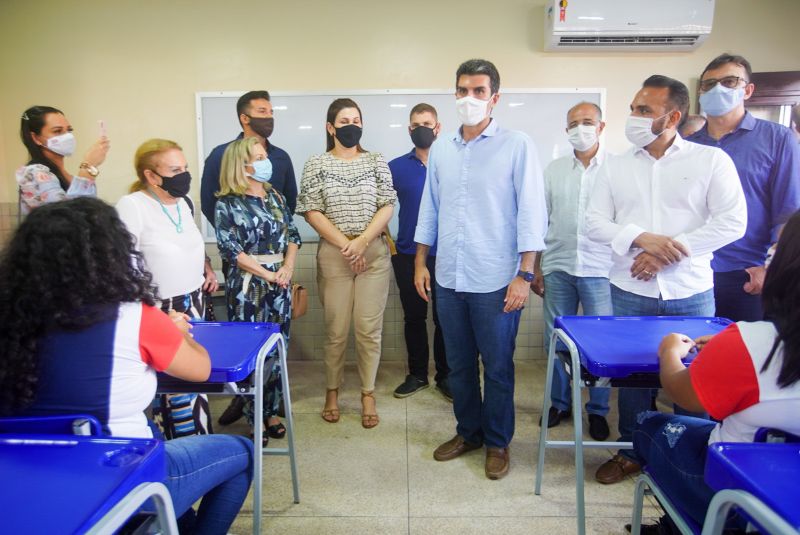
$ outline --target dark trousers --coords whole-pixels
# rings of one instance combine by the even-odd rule
[[[716,308],[715,316],[726,318],[735,322],[740,321],[746,321],[750,322],[763,320],[762,295],[750,295],[743,289],[743,285],[749,281],[749,274],[744,270],[721,272],[714,272],[714,293]]]
[[[419,379],[427,382],[428,378],[429,349],[427,325],[428,304],[418,294],[414,285],[414,255],[398,253],[392,256],[392,264],[404,314],[404,333],[408,354],[409,373]],[[428,256],[427,266],[431,276],[431,284],[433,307],[433,321],[435,326],[433,350],[436,373],[434,379],[438,383],[446,379],[449,371],[446,359],[444,341],[436,308],[435,257]]]

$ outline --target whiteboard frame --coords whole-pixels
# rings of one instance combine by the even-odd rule
[[[334,98],[370,95],[415,95],[419,94],[452,95],[455,99],[455,89],[440,89],[374,89],[340,90],[298,91],[271,91],[269,96],[330,96]],[[202,104],[204,98],[230,98],[239,97],[248,91],[204,91],[195,93],[195,105],[197,132],[197,148],[199,177],[203,174],[205,159],[203,152],[203,127]],[[517,88],[501,89],[500,95],[527,94],[599,94],[602,115],[606,117],[606,88],[580,87],[571,87],[567,88]],[[210,231],[210,225],[201,212],[200,218],[202,234],[206,243],[216,243],[216,238]]]

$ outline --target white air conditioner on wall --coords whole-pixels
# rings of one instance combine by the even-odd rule
[[[715,0],[547,0],[545,7],[545,24],[544,49],[550,51],[691,51],[700,46],[711,32],[713,19]]]

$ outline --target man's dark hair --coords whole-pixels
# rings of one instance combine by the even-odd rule
[[[750,62],[745,58],[743,56],[724,53],[713,59],[704,69],[700,76],[701,80],[703,76],[707,71],[716,69],[728,63],[733,63],[744,68],[747,76],[747,81],[750,82],[752,75],[752,70]]]
[[[259,99],[264,99],[270,102],[271,98],[269,92],[265,90],[257,90],[253,91],[250,91],[242,95],[237,102],[237,117],[241,125],[241,114],[247,114],[251,106],[251,101]]]
[[[459,66],[456,73],[456,86],[461,75],[488,75],[490,79],[490,87],[492,94],[498,93],[500,86],[500,76],[494,64],[487,60],[479,59],[470,59]]]
[[[668,88],[668,100],[681,114],[681,125],[688,115],[689,105],[690,100],[689,93],[687,86],[678,80],[662,75],[652,75],[643,82],[642,87]]]
[[[431,113],[438,122],[438,114],[436,110],[432,105],[425,103],[419,103],[412,108],[409,115],[409,121],[413,115],[427,112]]]

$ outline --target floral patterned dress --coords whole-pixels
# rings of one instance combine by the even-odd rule
[[[218,248],[222,257],[227,260],[228,270],[225,274],[225,289],[229,321],[270,322],[279,324],[283,335],[288,344],[291,316],[291,287],[285,289],[255,276],[247,277],[247,272],[239,268],[236,259],[239,254],[256,255],[286,254],[290,242],[301,246],[300,236],[284,199],[274,188],[270,188],[264,198],[247,195],[227,195],[219,198],[215,208],[215,223]],[[282,397],[279,368],[276,363],[268,378],[265,392],[265,419],[276,414]],[[282,262],[261,264],[267,270],[275,272],[282,266]],[[248,404],[245,411],[249,420],[253,409]]]
[[[18,169],[15,175],[20,194],[20,213],[25,216],[34,208],[45,204],[82,196],[97,196],[96,184],[94,180],[74,175],[67,191],[62,188],[58,178],[43,164],[29,164]]]

